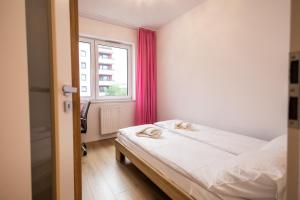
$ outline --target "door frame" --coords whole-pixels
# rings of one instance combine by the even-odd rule
[[[72,76],[72,86],[78,88],[78,92],[72,95],[73,107],[73,137],[74,159],[74,200],[82,200],[82,176],[81,171],[82,173],[81,164],[81,143],[80,120],[80,96],[79,67],[79,46],[78,48],[79,40],[79,30],[78,25],[79,27],[78,16],[78,0],[69,0],[70,8],[70,27],[71,49],[71,62],[72,68],[71,66]]]

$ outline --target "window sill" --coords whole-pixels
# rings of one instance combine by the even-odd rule
[[[131,102],[135,102],[135,100],[131,99],[112,99],[102,100],[96,99],[92,99],[90,100],[92,104],[107,103],[124,103],[129,102],[127,103]]]

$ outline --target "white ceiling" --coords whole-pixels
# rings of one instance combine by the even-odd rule
[[[132,27],[145,27],[153,29],[156,29],[160,27],[178,16],[186,12],[194,7],[198,4],[204,0],[79,0],[79,14],[82,16],[98,19],[100,20]]]

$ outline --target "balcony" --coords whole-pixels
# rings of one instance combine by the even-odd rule
[[[114,70],[110,70],[106,69],[107,70],[101,69],[99,69],[99,74],[102,75],[113,75],[114,74]]]
[[[114,59],[110,58],[103,58],[99,57],[98,59],[98,63],[101,64],[114,64]]]
[[[105,81],[99,80],[99,85],[102,86],[110,86],[114,84],[114,81],[113,80],[109,81]]]
[[[99,48],[98,49],[99,54],[100,53],[104,53],[111,54],[113,53],[113,49]]]

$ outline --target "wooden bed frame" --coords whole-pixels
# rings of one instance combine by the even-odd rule
[[[125,161],[125,156],[140,170],[162,190],[171,198],[175,200],[195,200],[194,198],[184,191],[178,187],[178,185],[172,181],[167,177],[157,170],[152,167],[146,162],[133,152],[131,151],[122,144],[116,138],[115,142],[116,156],[117,161],[121,162],[121,163]]]

